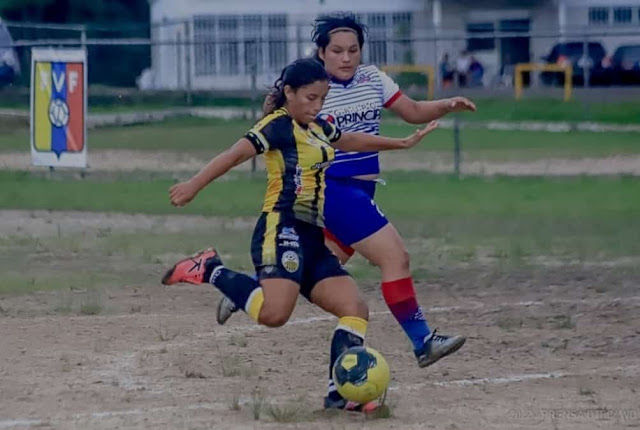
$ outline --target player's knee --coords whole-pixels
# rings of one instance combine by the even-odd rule
[[[286,324],[287,321],[289,320],[290,314],[280,311],[271,311],[263,309],[260,313],[259,322],[263,325],[270,327],[280,327]]]
[[[405,270],[409,270],[410,268],[410,257],[408,251],[403,245],[402,249],[397,258],[397,263],[400,269]]]
[[[357,308],[356,312],[357,312],[356,316],[368,321],[369,317],[369,311],[368,304],[361,298],[360,298],[357,303]]]
[[[345,303],[342,307],[342,312],[340,312],[342,316],[355,316],[367,320],[369,319],[369,311],[368,304],[360,296],[356,299]]]
[[[407,250],[404,246],[400,246],[391,253],[382,258],[378,259],[379,260],[373,263],[377,265],[382,269],[407,271],[410,270],[410,258],[409,254]]]

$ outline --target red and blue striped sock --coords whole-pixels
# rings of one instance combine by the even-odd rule
[[[431,333],[421,307],[417,303],[412,277],[402,279],[382,283],[382,291],[384,299],[393,315],[399,323],[411,341],[415,350],[422,348],[425,338]]]

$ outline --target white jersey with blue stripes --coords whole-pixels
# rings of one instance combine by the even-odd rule
[[[320,114],[321,118],[333,123],[344,132],[361,132],[378,135],[379,133],[381,112],[383,107],[389,107],[401,94],[398,85],[386,74],[373,65],[361,65],[357,69],[353,78],[346,82],[331,80],[328,94]],[[378,152],[344,152],[336,150],[335,160],[327,170],[327,175],[337,177],[346,177],[379,173]]]

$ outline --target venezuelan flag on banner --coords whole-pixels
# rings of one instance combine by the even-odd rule
[[[86,167],[85,117],[86,103],[86,55],[84,50],[34,50],[32,54],[32,156],[35,165]]]

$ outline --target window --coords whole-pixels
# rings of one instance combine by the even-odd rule
[[[615,24],[630,24],[632,21],[632,7],[618,7],[613,9],[613,19]]]
[[[218,28],[220,60],[220,73],[226,75],[234,75],[239,73],[239,54],[238,50],[239,46],[239,31],[238,16],[221,16],[218,20]]]
[[[387,18],[386,14],[368,14],[365,21],[367,24],[369,32],[368,34],[369,38],[368,46],[369,56],[369,62],[373,64],[387,64]]]
[[[364,51],[364,61],[373,64],[381,65],[390,64],[409,64],[413,63],[413,47],[412,38],[413,32],[412,28],[413,24],[412,15],[410,12],[399,12],[395,13],[378,13],[360,14],[356,15],[357,19],[365,24],[368,30],[368,35]]]
[[[212,15],[212,16],[194,16],[195,66],[195,76],[227,75],[250,74],[255,66],[256,72],[263,73],[267,70],[277,72],[285,66],[288,60],[287,23],[287,15]]]
[[[287,42],[288,36],[287,17],[284,15],[273,15],[268,17],[268,32],[269,40],[268,44],[269,66],[269,71],[274,72],[279,72],[287,65],[288,61]]]
[[[495,27],[493,22],[487,22],[485,23],[471,23],[467,24],[467,33],[471,36],[467,40],[467,51],[474,52],[472,51],[491,50],[495,50],[495,39],[492,37],[485,37],[487,36],[491,36],[494,32]],[[473,37],[474,35],[479,36],[486,36],[484,37]]]
[[[596,25],[609,25],[609,8],[605,7],[590,7],[589,10],[589,24]]]
[[[393,57],[392,61],[396,64],[413,64],[414,62],[411,40],[412,15],[409,13],[396,13],[392,15],[393,35],[393,48],[392,46]]]
[[[261,45],[262,35],[262,17],[258,15],[243,16],[244,36],[244,59],[245,73],[252,73],[255,69],[255,72],[260,73],[264,71],[263,62],[263,50]]]
[[[195,76],[212,75],[216,73],[216,64],[215,23],[215,19],[211,17],[195,17],[194,22],[195,61]]]

